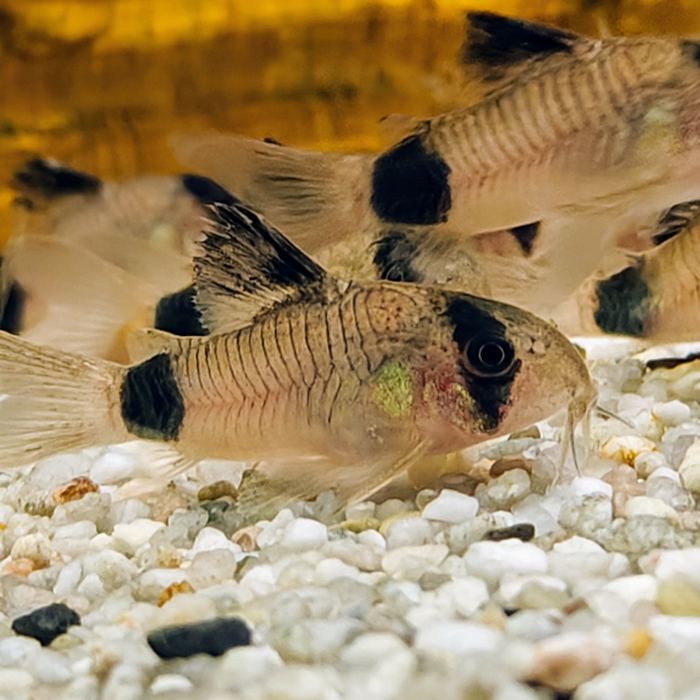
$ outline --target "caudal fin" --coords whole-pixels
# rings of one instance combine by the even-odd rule
[[[312,252],[327,245],[341,241],[361,230],[368,214],[372,157],[307,151],[258,140],[226,135],[213,134],[199,137],[177,136],[172,141],[177,157],[186,167],[214,179],[255,210],[263,214],[301,247]]]
[[[114,417],[114,408],[117,403],[122,367],[103,361],[91,360],[36,346],[5,332],[0,332],[0,469],[19,467],[57,453],[76,450],[97,445],[128,440],[125,430]]]

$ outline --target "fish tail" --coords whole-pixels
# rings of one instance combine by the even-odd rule
[[[214,179],[285,232],[299,246],[310,251],[342,240],[356,233],[361,229],[370,210],[371,174],[373,160],[371,156],[313,152],[248,138],[214,134],[202,137],[178,137],[172,141],[177,156],[187,167]]]
[[[119,407],[119,390],[125,368],[100,360],[92,360],[33,345],[17,337],[0,331],[0,469],[19,467],[57,453],[128,440],[124,423],[115,412],[115,406]]]

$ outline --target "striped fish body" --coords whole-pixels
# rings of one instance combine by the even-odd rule
[[[333,488],[342,504],[368,494],[424,455],[448,453],[531,424],[566,407],[575,418],[581,418],[596,395],[581,355],[557,329],[528,312],[494,301],[429,286],[383,282],[365,284],[344,283],[330,275],[273,228],[214,183],[201,183],[210,219],[194,263],[196,303],[208,336],[178,337],[153,331],[141,338],[142,361],[127,367],[40,348],[0,332],[0,460],[0,466],[17,466],[61,451],[140,438],[161,443],[174,455],[179,469],[203,458],[222,458],[263,463],[256,471],[273,483],[245,489],[259,499],[310,497]]]
[[[178,340],[169,355],[186,410],[177,442],[181,452],[249,460],[333,457],[340,460],[366,458],[369,454],[397,448],[392,436],[398,432],[402,441],[410,442],[418,436],[413,414],[404,405],[384,411],[373,398],[381,378],[381,368],[391,364],[413,371],[411,355],[417,345],[428,353],[432,339],[440,335],[440,328],[433,328],[432,304],[424,293],[392,288],[351,286],[342,297],[330,304],[314,304],[283,307],[279,312],[265,316],[259,323],[231,333]],[[396,387],[395,402],[413,403],[416,387]]]
[[[473,107],[427,120],[422,134],[412,137],[422,139],[425,149],[440,155],[449,170],[448,183],[452,206],[443,214],[450,228],[463,233],[496,230],[538,220],[561,207],[611,207],[619,197],[621,207],[630,204],[624,193],[635,192],[634,203],[654,211],[687,198],[683,191],[697,190],[699,166],[697,116],[700,106],[700,73],[696,44],[656,38],[618,38],[598,42],[586,41],[574,47],[572,55],[556,55],[533,65],[532,69]],[[653,202],[637,197],[640,187],[649,188]]]

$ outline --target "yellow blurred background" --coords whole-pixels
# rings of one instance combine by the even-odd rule
[[[107,179],[121,179],[145,172],[174,173],[180,170],[169,148],[168,138],[171,133],[213,129],[260,137],[270,136],[286,144],[348,150],[376,150],[388,141],[379,119],[394,112],[423,117],[454,106],[460,99],[460,73],[457,63],[465,9],[487,9],[548,23],[594,35],[700,31],[700,4],[695,0],[359,0],[0,0],[0,241],[7,236],[13,194],[8,184],[13,171],[27,156],[51,156]]]

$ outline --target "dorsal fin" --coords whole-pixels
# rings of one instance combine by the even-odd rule
[[[196,302],[201,312],[204,326],[212,333],[228,332],[249,325],[257,318],[276,306],[287,303],[300,303],[333,298],[339,291],[338,282],[285,237],[282,233],[268,224],[259,216],[212,182],[210,187],[204,187],[206,178],[201,178],[196,189],[205,194],[200,199],[208,210],[207,226],[194,259]],[[213,196],[218,190],[225,193],[218,200]]]
[[[531,61],[544,58],[557,53],[569,54],[573,52],[575,45],[584,39],[575,34],[540,24],[507,17],[490,12],[475,11],[467,13],[466,24],[466,34],[461,53],[461,61],[465,68],[471,71],[476,71],[482,80],[491,81],[500,80],[512,74],[517,69],[526,67]]]

